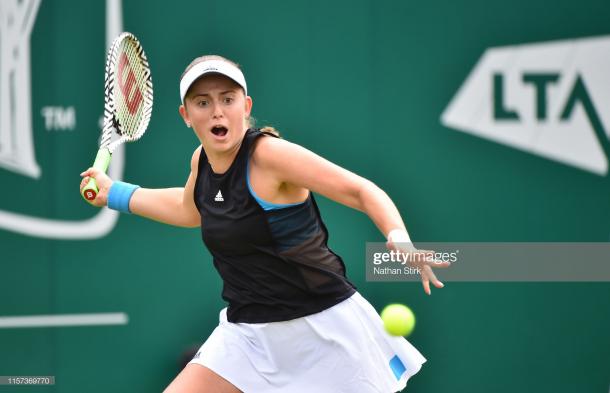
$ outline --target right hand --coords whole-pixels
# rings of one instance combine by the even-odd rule
[[[83,178],[80,184],[80,191],[82,195],[83,189],[88,183],[91,178],[95,179],[99,191],[98,192],[95,199],[88,202],[91,204],[98,207],[103,207],[107,205],[107,198],[109,190],[113,183],[112,179],[107,175],[103,172],[97,169],[93,168],[89,168],[80,174]]]

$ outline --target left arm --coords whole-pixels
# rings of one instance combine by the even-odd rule
[[[281,139],[262,137],[257,145],[253,158],[256,165],[276,179],[277,183],[286,183],[307,189],[320,194],[334,201],[363,212],[368,215],[386,238],[390,231],[394,229],[406,229],[398,210],[387,194],[372,182],[341,167],[300,146]]]
[[[372,182],[345,169],[333,163],[300,146],[281,139],[264,137],[259,140],[257,147],[254,151],[253,163],[275,179],[277,184],[287,184],[308,189],[339,203],[366,213],[388,240],[388,247],[394,249],[401,247],[399,243],[410,242],[404,223],[395,205],[386,193]],[[431,270],[431,266],[440,267],[447,267],[443,264],[437,265],[428,264],[419,266],[425,291],[430,294],[429,281],[439,288],[444,287]],[[394,240],[388,237],[390,232],[399,234]]]

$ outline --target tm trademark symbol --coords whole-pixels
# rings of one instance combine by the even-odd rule
[[[74,107],[45,106],[41,110],[41,114],[44,118],[45,124],[45,129],[48,131],[73,131],[76,127],[76,113]]]

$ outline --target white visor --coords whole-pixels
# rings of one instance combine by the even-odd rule
[[[243,88],[246,96],[247,96],[247,87],[244,75],[239,68],[223,60],[208,60],[199,63],[192,67],[182,78],[180,82],[180,95],[181,101],[183,104],[187,92],[191,85],[199,78],[208,73],[216,73],[221,74],[233,80]]]

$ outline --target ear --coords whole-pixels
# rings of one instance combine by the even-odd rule
[[[179,108],[179,112],[185,123],[187,127],[191,128],[191,121],[190,121],[188,113],[184,105],[180,105]]]
[[[251,97],[250,96],[246,96],[245,99],[245,111],[246,117],[248,117],[250,116],[253,104],[253,101]]]

